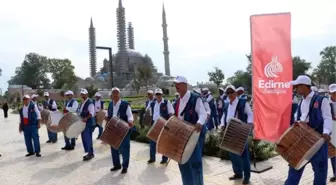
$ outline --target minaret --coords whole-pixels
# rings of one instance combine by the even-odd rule
[[[90,66],[90,73],[91,77],[94,77],[96,74],[96,38],[95,27],[94,29],[92,18],[91,19],[89,31],[89,48]]]
[[[170,71],[169,54],[168,41],[167,26],[169,25],[167,25],[165,9],[164,5],[163,4],[162,21],[163,35],[164,49],[164,53],[163,51],[164,56],[165,66],[165,75],[170,76]]]
[[[128,23],[128,29],[127,27],[128,33],[128,47],[129,49],[133,49],[134,51],[134,29],[131,22]]]
[[[117,54],[118,56],[117,58],[118,72],[121,72],[120,73],[128,71],[127,55],[126,36],[126,26],[125,9],[122,5],[122,0],[119,0],[119,5],[116,11],[117,17],[117,32],[118,46],[118,50],[119,50]]]

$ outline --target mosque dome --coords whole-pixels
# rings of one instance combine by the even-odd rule
[[[143,55],[139,52],[135,50],[131,49],[127,49],[127,53],[129,57],[143,57]]]

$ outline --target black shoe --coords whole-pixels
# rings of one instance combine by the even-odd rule
[[[127,172],[127,168],[123,168],[121,172],[121,174],[126,174]]]
[[[64,150],[67,150],[68,147],[66,146],[60,149]]]
[[[250,180],[246,180],[244,179],[242,183],[243,185],[248,184],[250,184]]]
[[[168,162],[166,161],[161,161],[160,164],[166,164]]]
[[[229,177],[229,180],[235,180],[242,179],[242,176],[236,174],[231,177]]]
[[[46,143],[53,143],[51,142],[53,141],[50,140],[46,141]]]
[[[330,182],[336,182],[336,176],[330,178]]]
[[[72,150],[76,149],[73,147],[75,146],[72,146],[68,148],[69,151]]]
[[[41,154],[39,153],[34,154],[37,156],[35,157],[41,157]]]
[[[152,159],[150,159],[146,162],[149,164],[154,163],[156,161]]]
[[[27,157],[32,156],[36,153],[31,152],[25,155]]]
[[[57,140],[53,141],[51,142],[53,143],[57,143]]]
[[[116,171],[121,169],[121,167],[119,166],[116,167],[115,165],[114,167],[109,170],[112,171]]]
[[[83,156],[83,161],[88,161],[94,158],[94,155],[93,154],[90,154],[86,155],[84,158]]]

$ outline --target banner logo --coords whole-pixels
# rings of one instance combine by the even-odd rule
[[[281,73],[283,71],[283,67],[281,63],[278,61],[278,57],[272,57],[272,61],[265,66],[264,71],[265,76],[269,78],[277,78],[279,73]]]

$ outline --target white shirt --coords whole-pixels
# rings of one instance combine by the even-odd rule
[[[40,120],[41,119],[41,115],[39,110],[36,104],[34,102],[34,110],[37,116],[37,119]],[[23,108],[23,116],[24,118],[28,118],[28,111],[29,103],[28,106],[24,105]]]
[[[203,102],[201,99],[202,98],[198,98],[196,102],[195,110],[197,113],[199,118],[197,122],[203,125],[204,125],[207,118],[207,114],[204,107]],[[184,120],[184,115],[181,116],[181,114],[190,98],[191,94],[190,91],[187,91],[185,95],[182,97],[180,97],[180,100],[178,110],[178,118]]]
[[[207,114],[208,115],[210,116],[211,114],[211,110],[208,102],[204,101],[206,102],[203,102],[204,107]]]
[[[227,114],[226,122],[228,123],[231,118],[235,118],[236,109],[239,101],[239,100],[236,96],[236,98],[231,104],[230,102],[228,107]],[[244,113],[247,114],[247,120],[248,124],[252,124],[253,122],[253,113],[251,109],[250,104],[247,102],[246,102],[244,110]],[[221,119],[221,123],[220,126],[225,126],[225,121],[224,123],[225,115],[224,113]]]
[[[121,102],[120,98],[116,104],[115,103],[114,105],[112,100],[113,108],[113,116],[118,117],[119,108],[121,103]],[[129,105],[126,111],[126,113],[128,120],[129,123],[133,122],[134,118],[133,120],[133,116],[132,111],[130,106]],[[108,117],[108,111],[105,112],[106,117]]]
[[[92,117],[96,116],[95,115],[94,105],[92,104],[91,103],[88,107],[88,110]],[[84,111],[83,110],[83,108],[85,104],[88,100],[90,98],[87,98],[84,102],[83,101],[80,109],[80,112]]]
[[[150,105],[154,100],[156,98],[151,99],[153,100],[148,99],[148,104],[146,108],[146,109],[150,107]]]
[[[78,103],[75,99],[72,105],[72,107],[68,107],[68,105],[71,103],[69,102],[73,100],[69,100],[66,108],[67,111],[75,113],[77,111],[78,107]]]
[[[329,102],[326,98],[324,98],[321,105],[322,116],[324,121],[323,133],[326,134],[330,134],[332,129],[332,121],[331,110]],[[302,99],[301,107],[300,108],[301,112],[301,116],[300,118],[296,118],[299,119],[301,121],[306,123],[309,122],[309,116],[308,116],[310,105],[311,100],[315,92],[312,91],[307,97]]]
[[[55,100],[53,100],[52,107],[52,109],[57,109],[57,105]],[[47,101],[48,105],[50,101],[50,100],[49,98]]]
[[[154,123],[160,116],[160,107],[161,103],[165,102],[164,101],[163,97],[161,101],[162,102],[158,102],[158,100],[155,101],[154,109],[153,118]],[[173,107],[170,101],[168,99],[167,101],[167,107],[166,107],[168,111],[168,114],[172,114],[173,116],[174,112],[175,112]]]
[[[97,112],[101,111],[102,107],[101,106],[101,101],[100,100],[101,99],[95,101],[95,111]]]

